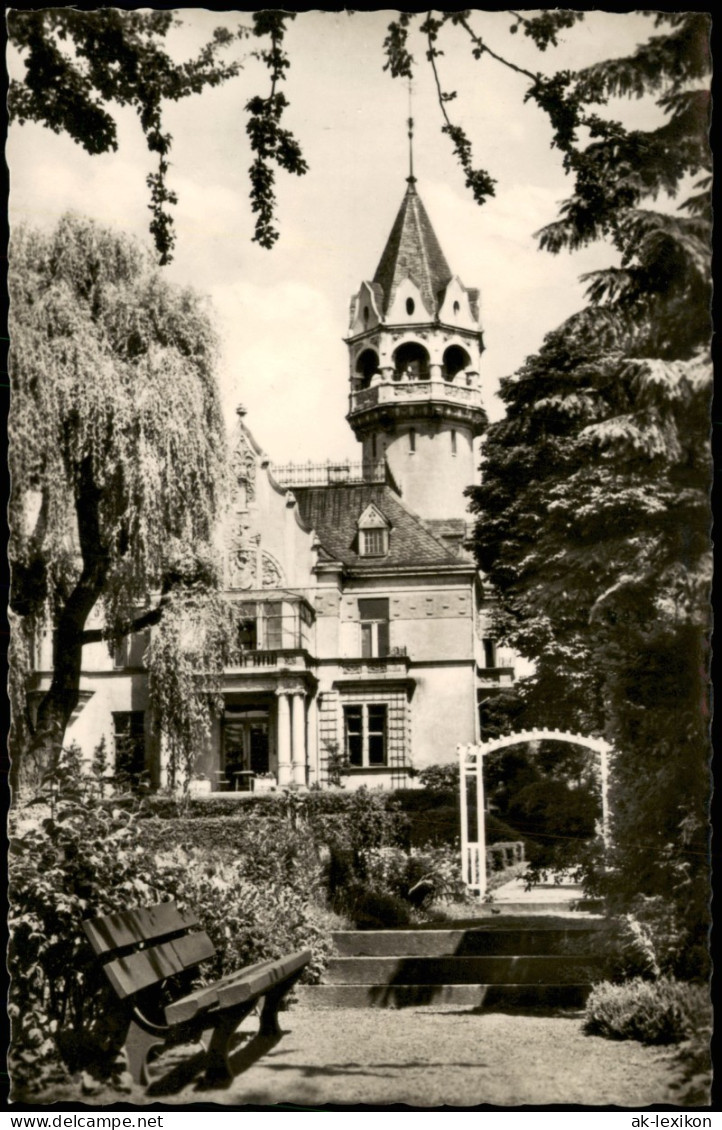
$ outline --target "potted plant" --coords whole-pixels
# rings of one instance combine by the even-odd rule
[[[276,778],[272,773],[268,772],[256,774],[253,781],[253,792],[265,793],[275,791],[276,787]]]

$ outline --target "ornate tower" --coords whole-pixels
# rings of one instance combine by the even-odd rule
[[[479,365],[483,349],[478,290],[466,288],[450,270],[416,188],[414,173],[407,178],[408,188],[372,281],[364,281],[351,303],[348,344],[350,359],[350,408],[347,418],[363,449],[364,478],[383,478],[386,463],[405,502],[424,519],[463,518],[466,514],[465,488],[474,481],[473,439],[485,429],[486,416],[481,404]]]

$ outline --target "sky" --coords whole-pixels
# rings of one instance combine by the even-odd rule
[[[372,277],[407,186],[409,85],[384,72],[382,47],[392,10],[368,12],[302,12],[290,26],[286,42],[291,64],[283,89],[291,105],[283,122],[299,139],[310,172],[302,178],[277,173],[279,240],[270,252],[252,243],[253,219],[248,198],[247,170],[250,162],[244,107],[250,95],[268,93],[268,72],[249,55],[238,79],[166,107],[165,126],[173,134],[170,185],[180,200],[173,210],[177,240],[174,262],[164,270],[168,279],[209,296],[222,342],[219,379],[225,416],[231,426],[237,404],[246,406],[248,426],[275,463],[360,457],[360,450],[344,418],[348,407],[348,357],[345,342],[350,298],[364,280]],[[461,29],[451,29],[440,65],[443,87],[459,91],[449,110],[471,139],[475,161],[497,179],[496,196],[480,207],[473,202],[444,134],[432,76],[419,38],[410,45],[418,63],[412,91],[416,184],[451,268],[466,286],[479,287],[486,348],[481,367],[485,406],[492,420],[504,412],[496,394],[499,378],[512,373],[541,345],[544,335],[585,303],[581,274],[614,261],[610,249],[600,246],[555,257],[539,250],[533,233],[552,220],[570,188],[543,112],[523,99],[529,80],[485,57],[476,62]],[[147,175],[155,167],[132,111],[120,111],[118,152],[91,157],[69,139],[34,124],[11,127],[5,149],[10,175],[10,221],[51,227],[69,208],[149,242]],[[575,68],[630,52],[654,30],[642,14],[590,12],[582,24],[563,34],[559,47],[540,54],[524,35],[509,35],[510,15],[473,9],[471,23],[493,49],[532,71]],[[174,30],[167,44],[177,58],[192,56],[217,27],[249,23],[249,13],[178,9],[182,26]],[[609,110],[628,124],[650,126],[660,113],[645,102],[624,103]],[[9,73],[20,78],[24,70],[10,51]],[[240,42],[236,53],[250,55],[250,47]]]

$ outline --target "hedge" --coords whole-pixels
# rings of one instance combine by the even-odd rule
[[[213,799],[190,797],[182,801],[160,795],[151,796],[144,803],[142,815],[163,820],[203,819],[210,822],[230,820],[239,823],[281,815],[313,824],[318,834],[350,821],[359,825],[358,833],[371,847],[382,843],[413,847],[455,845],[460,839],[460,813],[457,793],[424,789],[404,789],[387,792],[362,789],[356,791],[328,790],[312,790],[306,793],[285,793],[249,795],[241,800],[214,793]],[[485,830],[487,847],[498,843],[522,843],[526,846],[525,857],[533,858],[535,845],[526,837],[494,815],[486,813]],[[223,839],[232,833],[224,832]]]

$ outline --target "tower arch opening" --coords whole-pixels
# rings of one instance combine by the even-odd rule
[[[395,380],[404,376],[412,380],[429,380],[429,353],[419,342],[406,342],[399,346],[393,354]]]
[[[449,380],[453,380],[458,373],[465,370],[471,366],[471,359],[468,353],[460,345],[451,345],[444,351],[443,358],[443,366],[442,371],[444,379]]]
[[[361,388],[365,388],[369,386],[372,378],[379,368],[379,357],[375,350],[368,348],[362,351],[357,359],[355,367],[356,374],[360,378]]]

